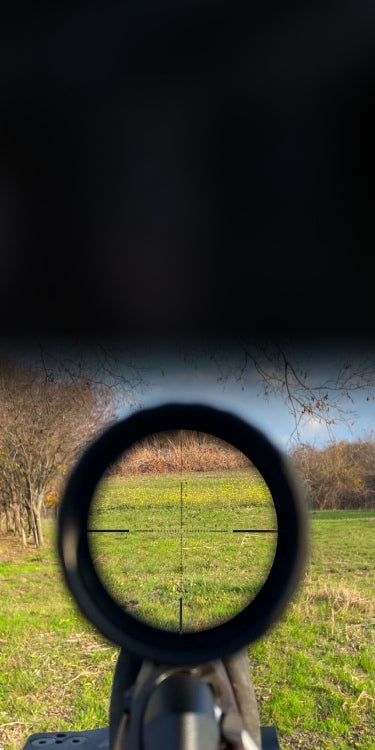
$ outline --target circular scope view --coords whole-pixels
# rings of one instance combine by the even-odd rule
[[[151,435],[137,443],[109,468],[98,485],[91,506],[88,533],[91,554],[98,574],[107,590],[119,605],[135,617],[158,628],[182,633],[210,628],[231,618],[246,606],[263,586],[273,562],[277,541],[277,519],[271,494],[261,475],[244,455],[232,446],[208,434],[186,430]]]

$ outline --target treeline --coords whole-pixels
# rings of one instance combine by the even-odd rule
[[[360,441],[348,442],[343,441],[329,445],[321,450],[309,445],[299,445],[292,451],[292,461],[306,488],[307,498],[310,508],[321,510],[344,509],[358,509],[375,508],[375,441]]]
[[[83,447],[106,422],[113,419],[113,392],[104,383],[79,373],[72,377],[65,367],[46,368],[43,363],[22,362],[1,358],[0,363],[0,534],[10,533],[20,538],[25,545],[31,543],[38,547],[43,543],[43,528],[41,517],[45,505],[57,503],[69,468],[74,463]],[[306,486],[310,507],[318,509],[375,508],[375,443],[371,441],[358,441],[353,443],[341,442],[319,450],[309,445],[299,445],[293,450],[292,461]],[[194,431],[178,431],[150,436],[129,450],[111,471],[116,474],[153,473],[173,471],[203,471],[237,469],[249,465],[249,461],[239,451],[215,437]]]

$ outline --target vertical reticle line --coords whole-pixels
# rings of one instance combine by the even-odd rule
[[[181,480],[180,485],[180,531],[182,534],[183,518],[183,483]]]
[[[181,593],[182,595],[183,575],[183,483],[181,480],[180,487],[180,579]]]
[[[182,469],[182,431],[180,431],[180,588],[179,611],[179,634],[182,634],[183,626],[183,618],[182,614],[183,610],[183,598],[182,600],[183,592],[183,492]]]

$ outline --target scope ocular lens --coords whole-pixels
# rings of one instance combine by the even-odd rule
[[[87,531],[89,548],[96,571],[106,590],[121,608],[136,618],[157,628],[182,634],[211,628],[233,617],[250,603],[262,588],[272,566],[277,544],[277,518],[271,493],[261,474],[243,453],[228,443],[210,434],[193,430],[177,430],[152,434],[136,442],[110,466],[98,484],[91,503]]]
[[[285,459],[260,431],[236,415],[202,404],[168,403],[139,411],[109,427],[85,450],[68,480],[59,513],[58,548],[66,581],[82,612],[108,640],[144,658],[176,664],[196,664],[237,651],[257,638],[282,614],[299,581],[306,552],[306,507]]]

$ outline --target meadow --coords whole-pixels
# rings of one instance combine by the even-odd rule
[[[111,477],[101,482],[92,505],[89,540],[93,557],[103,582],[120,604],[138,617],[166,630],[190,631],[214,625],[238,612],[251,600],[262,586],[271,566],[276,546],[277,525],[273,501],[263,479],[253,467],[222,471],[156,473],[131,477]]]
[[[245,597],[254,596],[272,561],[275,535],[232,534],[234,527],[274,529],[275,518],[268,494],[257,477],[253,476],[251,499],[242,493],[251,478],[247,469],[237,469],[231,472],[217,471],[204,478],[187,474],[176,483],[168,476],[164,481],[149,474],[129,479],[110,477],[99,491],[90,525],[90,541],[104,580],[125,607],[133,607],[134,614],[168,629],[176,629],[176,603],[182,595],[186,601],[186,630],[202,627],[202,611],[209,625],[236,611]],[[284,616],[249,649],[252,674],[262,725],[277,725],[281,748],[348,749],[375,750],[375,640],[374,567],[375,511],[310,512],[310,542],[308,559],[301,584]],[[80,614],[64,584],[55,547],[56,522],[44,521],[47,546],[37,551],[31,547],[23,550],[15,538],[0,538],[0,750],[20,750],[32,732],[95,728],[107,725],[111,682],[119,650],[100,636]],[[123,525],[137,533],[127,534],[125,555],[123,533],[98,534],[98,529],[111,527]],[[181,551],[181,527],[184,531],[184,543]],[[124,503],[124,482],[128,488]]]

